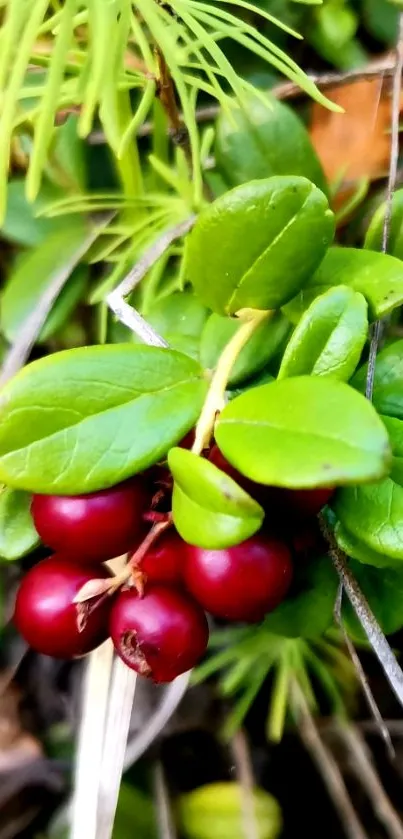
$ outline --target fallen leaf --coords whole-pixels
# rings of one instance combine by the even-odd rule
[[[344,108],[344,113],[331,112],[314,102],[312,110],[310,136],[328,179],[331,183],[338,180],[351,187],[351,183],[363,178],[374,180],[385,176],[389,167],[391,112],[391,80],[381,75],[376,78],[353,81],[341,86],[331,88],[326,92],[330,99]],[[401,95],[400,110],[403,106],[403,94]]]

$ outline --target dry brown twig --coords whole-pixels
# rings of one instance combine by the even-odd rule
[[[297,681],[293,681],[291,692],[291,697],[293,705],[293,713],[301,740],[316,766],[334,804],[346,835],[350,839],[369,839],[359,819],[350,799],[347,788],[337,762],[323,740],[317,727],[304,694]]]
[[[319,519],[322,532],[329,546],[329,555],[338,574],[344,589],[359,620],[392,688],[399,702],[403,706],[403,672],[399,665],[395,656],[371,610],[366,599],[353,575],[348,567],[347,558],[343,551],[338,547],[333,533],[322,515]]]
[[[403,824],[385,791],[383,785],[374,765],[371,754],[365,741],[358,728],[351,724],[344,724],[337,720],[335,729],[338,736],[345,745],[352,769],[358,780],[370,799],[374,811],[390,839],[403,839]]]
[[[236,775],[241,791],[241,800],[243,828],[245,839],[259,839],[259,834],[255,811],[254,790],[255,784],[250,752],[246,735],[243,729],[239,729],[234,735],[231,742],[231,749],[234,761]]]
[[[133,268],[122,281],[107,297],[106,303],[119,320],[136,334],[144,343],[154,346],[167,347],[167,343],[147,322],[136,309],[127,304],[124,298],[130,294],[141,281],[150,269],[168,249],[172,243],[190,231],[196,220],[196,215],[191,215],[187,219],[168,229],[150,246]]]
[[[355,69],[341,73],[309,74],[310,80],[314,82],[319,89],[325,89],[331,87],[339,86],[363,79],[373,79],[381,76],[388,77],[393,76],[395,69],[395,60],[393,54],[389,54],[371,62],[365,67]],[[283,100],[305,96],[304,91],[296,84],[292,82],[284,82],[273,87],[269,92],[278,99]],[[215,120],[220,112],[220,106],[215,104],[197,109],[196,116],[199,124]],[[105,143],[105,134],[101,131],[93,131],[89,138],[90,144],[96,145]],[[145,122],[138,131],[138,137],[146,137],[152,133],[153,127],[151,122]],[[183,116],[180,112],[179,117],[182,125]]]
[[[378,731],[383,739],[390,759],[395,759],[395,751],[389,730],[386,725],[375,699],[360,659],[344,625],[342,616],[343,585],[340,581],[334,609],[334,614],[335,620],[342,633],[344,642],[353,664],[357,675],[370,712]]]

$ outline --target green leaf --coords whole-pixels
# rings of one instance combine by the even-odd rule
[[[34,526],[30,512],[31,496],[27,493],[15,490],[4,486],[0,491],[0,557],[9,560],[16,560],[33,550],[39,544],[39,538]]]
[[[388,635],[394,633],[403,626],[403,568],[399,570],[388,568],[381,569],[372,568],[350,560],[350,567],[368,601],[371,608],[384,633]],[[367,638],[351,605],[346,598],[343,604],[343,619],[350,635],[358,641],[367,641]]]
[[[343,526],[350,534],[372,550],[394,560],[403,560],[403,488],[389,477],[381,481],[366,486],[346,488],[337,493],[333,507],[337,516]]]
[[[390,477],[398,484],[403,485],[403,422],[402,420],[385,416],[381,416],[382,420],[387,430],[392,451],[392,461],[390,473]]]
[[[376,361],[373,390],[373,402],[378,411],[382,414],[396,418],[403,419],[403,340],[399,340],[388,345],[378,353]],[[352,386],[365,393],[368,365],[364,364],[357,372],[351,381]]]
[[[364,564],[370,565],[378,568],[391,567],[396,567],[400,564],[398,560],[393,560],[385,554],[382,554],[365,544],[358,538],[352,534],[338,521],[335,528],[335,537],[340,548],[350,557]]]
[[[23,327],[24,323],[35,308],[54,278],[66,264],[72,261],[78,249],[88,236],[88,229],[84,221],[77,217],[74,223],[65,224],[64,229],[55,231],[36,247],[31,249],[19,259],[9,276],[1,300],[1,318],[3,332],[9,341],[13,343]],[[84,292],[87,278],[87,270],[80,266],[72,273],[63,290],[56,301],[40,335],[40,340],[46,340],[66,322]]]
[[[305,178],[279,176],[242,185],[221,196],[201,212],[194,228],[187,240],[186,253],[186,266],[187,274],[201,300],[218,314],[233,314],[245,307],[264,309],[278,308],[287,302],[308,279],[323,258],[334,232],[334,218],[323,193]]]
[[[176,528],[186,542],[208,549],[219,549],[238,544],[251,536],[262,526],[264,511],[235,481],[207,460],[181,448],[173,448],[168,455],[168,463],[174,478],[174,485],[172,503],[173,520]]]
[[[232,187],[259,178],[265,178],[276,175],[290,175],[305,176],[325,193],[327,192],[326,180],[320,163],[305,127],[294,111],[287,105],[270,96],[265,104],[261,98],[252,94],[246,102],[246,96],[241,106],[234,105],[230,113],[222,112],[217,122],[216,131],[215,157],[219,170],[223,173],[228,184]]]
[[[171,348],[183,353],[198,361],[199,359],[199,343],[198,339],[190,335],[179,333],[169,333],[168,331],[165,335],[166,340]]]
[[[190,358],[174,351],[151,347],[122,344],[86,347],[58,353],[29,364],[0,391],[0,479],[11,486],[35,492],[69,494],[88,492],[112,485],[154,464],[194,426],[204,400],[207,386],[199,366]]]
[[[384,476],[390,461],[390,450],[386,430],[371,403],[346,384],[330,378],[312,377],[297,377],[274,382],[249,391],[236,398],[223,410],[216,426],[215,435],[219,447],[228,461],[247,477],[263,484],[297,488],[304,488],[365,482]]]
[[[112,839],[133,839],[133,834],[135,830],[136,839],[156,839],[157,835],[157,827],[155,817],[155,811],[152,800],[139,789],[124,782],[120,785],[118,804],[113,829]]]
[[[368,303],[370,320],[381,318],[403,303],[403,266],[400,260],[386,254],[352,248],[332,247],[328,251],[320,266],[294,299],[284,309],[286,315],[294,322],[298,321],[313,299],[335,285],[346,285],[363,294]]]
[[[1,229],[2,237],[25,247],[35,246],[41,243],[56,230],[65,229],[66,224],[70,224],[71,217],[51,218],[38,217],[37,215],[43,207],[61,196],[60,190],[50,184],[44,183],[36,201],[32,203],[28,202],[25,195],[25,182],[22,178],[9,181],[7,192],[7,205],[6,214]]]
[[[199,359],[199,349],[200,335],[209,313],[206,307],[202,305],[192,291],[187,290],[182,292],[176,292],[153,303],[144,313],[147,320],[161,336],[165,338],[170,347],[184,353],[197,360]],[[123,328],[125,336],[114,340],[128,340],[138,344],[142,343],[140,339],[127,329]],[[118,336],[120,331],[123,335],[122,329],[117,330],[115,325],[113,330]]]
[[[322,376],[330,376],[347,382],[358,364],[368,333],[367,305],[364,297],[345,286],[336,286],[315,299],[303,315],[289,341],[284,354],[278,375],[278,379],[307,374]]]
[[[391,254],[399,259],[403,259],[403,188],[395,192],[392,199],[392,207],[387,247],[387,253]],[[386,201],[376,210],[369,227],[365,239],[364,247],[376,251],[381,251],[382,247],[384,220],[386,209]]]
[[[164,337],[168,334],[179,334],[199,338],[208,315],[208,310],[200,302],[192,291],[187,290],[180,292],[176,292],[159,300],[149,307],[145,313],[148,322]]]
[[[391,47],[395,46],[398,37],[399,15],[398,9],[391,4],[388,0],[363,0],[361,8],[362,24],[369,33],[377,40]]]
[[[183,835],[190,839],[244,839],[245,835],[242,811],[242,791],[240,785],[234,782],[218,782],[199,787],[180,797],[178,804],[178,814]],[[282,824],[281,810],[277,800],[263,789],[255,788],[253,792],[253,800],[257,832],[256,839],[277,839],[281,832]]]
[[[228,399],[231,400],[235,398],[243,393],[248,391],[252,388],[259,387],[264,384],[274,381],[274,376],[270,372],[265,369],[256,376],[248,380],[241,386],[235,389],[233,389],[227,392]]]
[[[289,321],[278,311],[269,321],[265,321],[258,327],[237,358],[228,381],[229,386],[235,386],[251,376],[260,372],[272,357],[276,354],[283,343],[290,329]],[[206,322],[201,336],[200,349],[200,360],[203,367],[209,369],[214,368],[225,346],[239,328],[239,321],[212,313]]]
[[[308,563],[295,563],[294,570],[294,578],[286,599],[270,614],[265,619],[264,624],[268,631],[286,637],[317,638],[333,623],[333,612],[338,584],[338,580],[329,557],[325,556],[314,560]]]

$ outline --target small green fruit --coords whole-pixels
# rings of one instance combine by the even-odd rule
[[[179,801],[179,817],[181,828],[187,839],[244,839],[244,833],[242,815],[242,793],[240,785],[235,782],[220,782],[201,787],[181,797]],[[255,812],[258,839],[277,839],[282,829],[282,816],[280,806],[274,797],[260,788],[256,788],[254,792]]]

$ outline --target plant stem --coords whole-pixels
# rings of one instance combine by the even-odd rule
[[[399,30],[393,76],[392,103],[391,134],[390,157],[385,212],[382,235],[382,252],[387,253],[390,234],[393,196],[396,186],[399,151],[400,109],[401,83],[403,68],[403,13],[399,17]],[[368,363],[366,387],[366,397],[372,401],[376,362],[376,358],[380,341],[384,330],[385,320],[378,320],[372,325],[372,330]]]
[[[344,86],[362,80],[372,80],[380,77],[389,78],[395,74],[395,63],[389,52],[385,57],[371,61],[368,65],[341,73],[309,74],[309,78],[321,89]],[[287,81],[279,84],[270,89],[270,94],[280,100],[303,97],[305,93],[297,83]],[[214,104],[201,107],[196,110],[197,123],[213,122],[219,115],[221,108],[219,104]],[[153,121],[146,121],[139,129],[137,137],[153,135],[154,127]],[[88,140],[91,145],[97,145],[105,142],[105,133],[99,130],[91,133]],[[180,111],[179,116],[182,120],[183,116]]]
[[[363,694],[366,700],[369,709],[378,728],[380,736],[383,738],[390,760],[395,758],[395,752],[389,732],[386,726],[374,696],[360,659],[343,623],[342,614],[343,585],[340,581],[338,594],[334,609],[334,616],[336,621],[342,632],[344,641],[359,680]]]
[[[332,800],[344,829],[345,834],[351,839],[369,839],[362,826],[354,809],[339,767],[334,757],[323,741],[302,691],[297,681],[294,681],[292,688],[293,710],[301,740],[316,766]]]
[[[273,314],[272,310],[267,311],[248,309],[239,311],[238,316],[242,323],[225,347],[220,357],[211,381],[210,387],[196,428],[195,439],[192,452],[199,455],[209,444],[213,430],[216,416],[223,408],[225,404],[225,392],[232,369],[241,351],[255,331],[264,321],[269,319]]]
[[[255,783],[249,747],[245,733],[243,729],[239,729],[233,736],[231,746],[235,764],[237,779],[240,786],[241,794],[242,817],[245,839],[258,839],[258,829],[255,808],[254,791]]]
[[[393,691],[401,706],[403,706],[403,672],[365,597],[353,575],[348,567],[346,555],[338,546],[334,536],[324,517],[320,514],[319,521],[322,532],[329,546],[329,554],[345,591],[366,635],[370,644],[378,659]]]
[[[383,825],[390,839],[403,839],[403,825],[399,816],[386,793],[373,761],[367,745],[358,728],[351,724],[342,724],[337,721],[336,726],[337,734],[346,746],[353,770],[362,787],[366,791],[375,812],[379,820]]]
[[[192,155],[188,132],[187,128],[179,111],[176,99],[174,83],[171,75],[163,52],[157,47],[156,52],[159,75],[158,82],[158,92],[159,100],[167,116],[171,135],[174,145],[182,148],[188,164],[190,173],[192,170]]]

